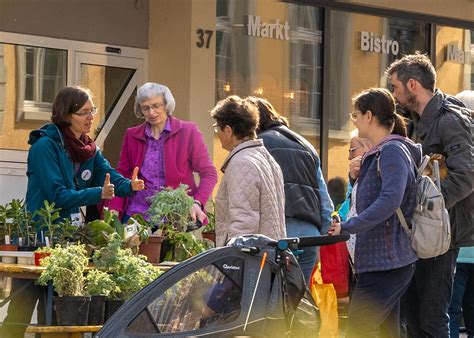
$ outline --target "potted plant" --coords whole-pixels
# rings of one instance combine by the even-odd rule
[[[151,197],[151,204],[147,212],[150,217],[150,222],[157,225],[162,232],[165,239],[162,248],[162,252],[163,260],[168,260],[181,261],[193,256],[203,251],[208,247],[202,241],[197,240],[192,232],[187,232],[188,228],[192,223],[189,211],[193,204],[193,199],[188,194],[188,185],[181,184],[178,188],[174,189],[170,187],[165,188]]]
[[[91,296],[91,301],[89,309],[88,321],[88,325],[102,325],[104,322],[106,298],[111,294],[117,294],[121,291],[112,278],[108,273],[94,268],[87,273],[85,281],[85,290],[86,294]]]
[[[85,282],[84,277],[84,273],[89,261],[84,244],[74,244],[63,248],[58,245],[52,249],[50,255],[42,259],[41,264],[45,269],[38,279],[38,284],[43,285],[47,285],[48,281],[52,283],[54,290],[57,294],[54,301],[58,324],[75,326],[78,325],[87,325],[89,307],[90,303],[90,296],[85,296],[84,287]]]
[[[153,264],[158,264],[160,261],[161,248],[163,240],[162,231],[161,229],[156,230],[153,234],[151,224],[144,219],[143,215],[139,214],[135,214],[129,219],[128,224],[134,224],[137,228],[137,235],[140,242],[139,247],[138,253],[147,257],[147,261]]]
[[[37,223],[41,231],[41,244],[44,245],[54,247],[55,244],[60,244],[64,245],[67,243],[68,239],[73,237],[73,234],[76,229],[71,223],[70,219],[61,218],[60,214],[61,208],[57,208],[54,202],[50,204],[47,200],[44,200],[44,206],[35,212],[35,215],[37,219]]]
[[[0,246],[0,250],[5,251],[17,251],[17,246],[12,244],[12,238],[14,231],[14,225],[11,219],[11,209],[10,204],[0,205],[0,219],[4,242]]]
[[[161,271],[146,261],[145,257],[140,255],[134,255],[130,248],[122,249],[123,241],[118,234],[112,234],[109,243],[104,247],[94,252],[92,259],[96,267],[110,274],[112,279],[118,288],[111,292],[107,300],[105,316],[106,320],[127,300],[134,294],[159,276]]]

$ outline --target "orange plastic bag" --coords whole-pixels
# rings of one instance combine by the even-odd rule
[[[320,264],[318,263],[313,271],[311,278],[310,287],[311,294],[320,310],[321,324],[319,337],[330,338],[338,338],[338,322],[337,299],[336,291],[333,284],[323,284],[321,275]]]

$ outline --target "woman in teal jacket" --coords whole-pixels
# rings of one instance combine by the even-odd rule
[[[28,211],[33,213],[44,205],[45,200],[61,208],[60,217],[68,218],[76,224],[80,223],[79,207],[97,204],[102,200],[111,200],[116,194],[120,196],[129,196],[135,191],[143,189],[144,185],[143,181],[136,178],[138,169],[137,167],[131,180],[125,178],[113,169],[93,141],[87,135],[91,130],[93,118],[97,111],[93,104],[90,91],[81,87],[66,87],[59,92],[53,104],[52,111],[52,124],[47,124],[40,129],[31,132],[29,140],[31,147],[29,151],[27,172],[28,180],[28,186],[26,200]],[[30,323],[32,314],[37,301],[40,300],[38,307],[38,323],[44,323],[44,305],[43,288],[34,285],[34,281],[13,279],[12,294],[19,292],[10,302],[7,315],[0,331],[0,337],[23,337],[26,327]]]
[[[42,207],[45,199],[61,208],[61,217],[76,219],[81,206],[98,204],[102,200],[108,200],[116,196],[130,196],[135,191],[143,189],[143,181],[135,179],[131,180],[125,178],[112,168],[92,139],[87,136],[91,129],[94,116],[96,112],[90,93],[87,89],[79,87],[65,87],[57,96],[53,105],[52,124],[47,124],[40,129],[31,132],[29,142],[31,146],[28,156],[28,166],[27,170],[28,184],[26,199],[27,207],[30,212],[34,212]]]

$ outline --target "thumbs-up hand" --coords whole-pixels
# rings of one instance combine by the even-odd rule
[[[114,186],[110,181],[110,175],[108,172],[105,177],[104,184],[102,188],[102,192],[101,197],[103,199],[108,199],[106,200],[112,199],[115,197],[114,192]]]
[[[138,175],[139,169],[138,167],[135,167],[131,178],[131,186],[133,191],[139,191],[144,189],[145,188],[144,181],[140,179],[138,179]]]

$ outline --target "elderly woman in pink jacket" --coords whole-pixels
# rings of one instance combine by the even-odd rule
[[[259,119],[259,113],[257,107],[237,96],[230,96],[218,102],[210,114],[216,121],[214,129],[224,149],[230,152],[221,169],[224,173],[216,198],[216,242],[217,246],[225,245],[228,240],[235,236],[247,234],[262,234],[274,239],[286,238],[285,217],[285,200],[282,171],[280,167],[264,146],[262,140],[256,138],[256,130]]]
[[[201,133],[194,123],[180,120],[172,116],[175,106],[175,100],[169,88],[163,85],[155,83],[147,83],[138,88],[135,104],[135,114],[140,118],[144,118],[145,122],[135,127],[127,129],[121,151],[120,159],[117,169],[123,176],[130,178],[133,174],[135,166],[140,168],[139,177],[145,181],[145,189],[129,198],[115,198],[108,205],[109,209],[121,213],[123,222],[134,214],[146,214],[150,204],[148,198],[164,187],[178,187],[181,183],[189,186],[190,190],[189,194],[194,198],[194,204],[190,211],[193,221],[199,220],[205,223],[206,217],[203,209],[217,182],[217,172],[212,163]],[[198,174],[200,179],[197,185],[194,179],[194,171]]]

